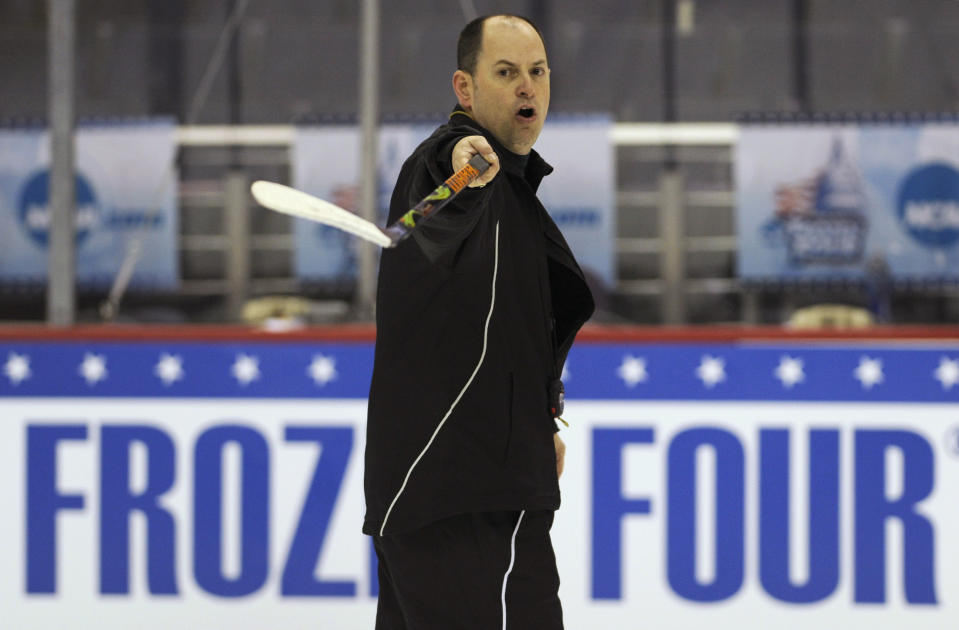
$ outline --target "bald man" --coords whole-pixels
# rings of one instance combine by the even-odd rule
[[[550,71],[542,35],[528,19],[507,14],[474,19],[460,34],[452,88],[458,102],[450,116],[404,163],[391,199],[390,223],[478,153],[492,164],[488,171],[396,248],[383,251],[377,297],[377,341],[368,412],[365,481],[367,511],[363,531],[372,536],[380,565],[376,630],[561,629],[563,625],[555,557],[549,533],[560,499],[559,484],[565,448],[554,423],[562,408],[561,370],[576,333],[593,312],[593,299],[569,247],[535,194],[541,180],[553,170],[532,148],[542,130],[550,102]]]

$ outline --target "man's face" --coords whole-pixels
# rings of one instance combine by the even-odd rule
[[[466,75],[471,78],[471,89],[468,103],[463,103],[471,112],[477,122],[492,133],[497,140],[514,153],[527,155],[539,136],[546,118],[550,99],[550,81],[545,49],[539,35],[527,22],[514,19],[491,18],[484,25],[482,43],[474,75]]]

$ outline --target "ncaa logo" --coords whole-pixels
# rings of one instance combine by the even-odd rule
[[[18,206],[19,210],[18,216],[22,227],[33,242],[42,247],[47,247],[52,216],[49,198],[49,171],[43,169],[29,178],[21,193]],[[80,245],[89,237],[98,220],[99,210],[95,193],[88,180],[78,172],[75,177],[75,188],[76,202],[75,215],[76,245]]]
[[[912,238],[925,246],[945,248],[954,245],[959,239],[959,172],[952,166],[940,162],[921,167],[911,172],[902,184],[899,195],[898,212],[900,220]]]

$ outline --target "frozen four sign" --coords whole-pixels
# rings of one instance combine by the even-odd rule
[[[562,506],[553,529],[567,626],[634,629],[655,626],[745,629],[788,626],[941,629],[959,614],[959,513],[953,499],[959,489],[959,348],[874,344],[845,347],[786,345],[582,344],[572,350],[566,371],[570,401]],[[71,343],[0,343],[0,476],[0,501],[12,515],[0,521],[0,555],[11,559],[0,572],[5,618],[12,627],[61,628],[63,621],[106,628],[194,627],[205,622],[235,628],[370,628],[375,612],[375,561],[367,538],[361,534],[363,436],[372,345],[343,343]]]
[[[869,269],[888,267],[893,280],[959,281],[959,125],[943,123],[908,124],[812,125],[743,125],[735,159],[740,276],[748,280],[862,279]]]

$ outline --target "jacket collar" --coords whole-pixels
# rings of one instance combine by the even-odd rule
[[[461,106],[457,105],[450,114],[450,124],[454,126],[466,126],[474,129],[488,140],[499,158],[501,167],[504,171],[525,179],[535,192],[543,178],[554,170],[535,150],[531,150],[526,161],[523,156],[514,153],[505,148],[490,132],[477,123],[470,113],[464,110]]]

